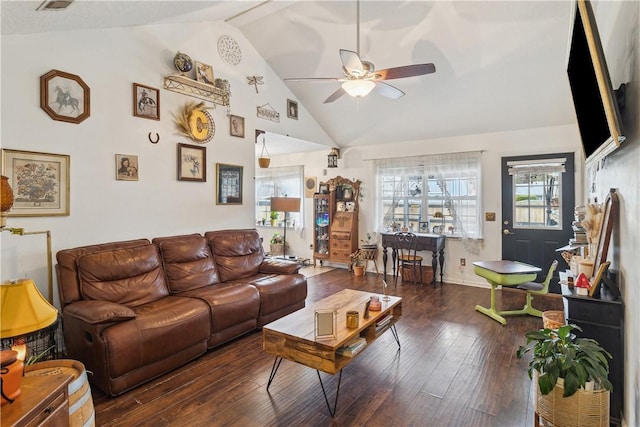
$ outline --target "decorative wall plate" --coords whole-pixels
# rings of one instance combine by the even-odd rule
[[[212,139],[215,133],[215,124],[213,119],[207,110],[194,110],[189,118],[189,126],[192,139],[198,143],[207,143]]]
[[[240,48],[236,40],[230,36],[224,34],[218,41],[218,52],[221,58],[227,63],[232,65],[236,65],[241,62],[242,58],[242,53]]]
[[[188,101],[178,113],[173,115],[175,125],[180,134],[193,140],[194,142],[203,144],[211,140],[215,133],[215,124],[213,118],[207,110],[204,102]]]

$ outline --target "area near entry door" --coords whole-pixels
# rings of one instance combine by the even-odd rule
[[[555,154],[508,157],[502,157],[502,259],[519,261],[539,267],[546,273],[553,260],[557,259],[561,266],[566,264],[557,249],[565,245],[573,235],[572,223],[575,204],[574,153],[555,153]],[[549,292],[560,293],[556,272],[551,284]],[[537,281],[543,280],[542,272]]]

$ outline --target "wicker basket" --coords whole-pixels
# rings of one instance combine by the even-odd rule
[[[557,329],[565,324],[564,313],[563,311],[544,311],[542,316],[544,328],[553,329]]]
[[[536,415],[535,423],[539,417],[557,427],[589,427],[594,426],[609,427],[609,414],[610,390],[603,390],[588,391],[581,389],[571,396],[567,397],[563,397],[564,387],[559,384],[547,395],[542,395],[537,384],[537,375],[534,376],[536,394],[535,409]]]

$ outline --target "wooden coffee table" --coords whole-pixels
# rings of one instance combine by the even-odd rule
[[[400,344],[395,325],[402,313],[402,298],[390,295],[387,302],[382,295],[349,289],[345,289],[317,302],[312,306],[304,308],[279,319],[263,327],[263,349],[268,353],[276,355],[267,386],[268,391],[283,358],[316,369],[322,390],[331,416],[335,416],[341,379],[342,369],[358,357],[359,353],[352,357],[347,357],[338,353],[338,349],[359,336],[365,338],[368,346],[390,328],[399,349]],[[337,311],[337,325],[335,338],[315,338],[315,313],[317,309]],[[319,371],[331,374],[340,373],[333,408],[329,402]],[[369,318],[364,318],[366,304],[372,296],[378,296],[382,304],[382,311],[369,311]],[[359,327],[352,329],[346,328],[346,311],[359,311]],[[382,327],[376,323],[386,318],[388,314],[392,315],[391,320]]]

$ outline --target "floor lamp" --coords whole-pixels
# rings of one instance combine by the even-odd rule
[[[286,238],[287,220],[288,212],[300,212],[300,198],[290,197],[272,197],[270,201],[271,205],[271,211],[280,212],[285,212],[284,230],[283,243],[284,244],[283,251],[283,258],[286,258]]]

